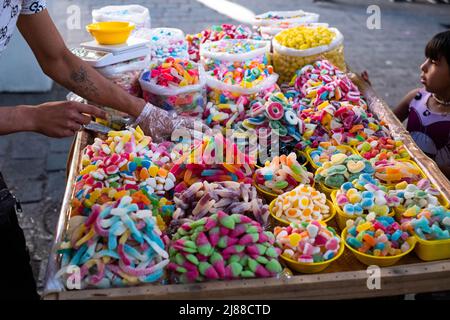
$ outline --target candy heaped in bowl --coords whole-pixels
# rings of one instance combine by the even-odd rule
[[[386,216],[376,217],[372,212],[366,218],[360,217],[355,220],[351,220],[347,221],[347,226],[343,231],[341,237],[346,246],[361,263],[368,265],[376,265],[382,267],[390,266],[398,262],[402,257],[407,255],[414,249],[416,242],[416,238],[411,236],[406,232],[402,230],[400,225],[391,217]]]
[[[281,248],[282,252],[280,257],[286,264],[290,268],[296,271],[304,273],[314,273],[321,272],[342,255],[344,251],[344,246],[333,228],[328,226],[323,222],[313,221],[309,223],[305,222],[299,224],[293,223],[287,227],[275,227],[274,232],[276,238],[275,243],[277,247]]]
[[[96,22],[98,23],[93,23],[86,26],[87,31],[92,35],[99,44],[104,45],[116,45],[125,43],[128,39],[135,26],[134,24],[127,22]]]

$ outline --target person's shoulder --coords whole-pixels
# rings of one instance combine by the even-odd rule
[[[411,101],[412,100],[417,97],[421,98],[422,95],[426,92],[424,88],[416,88],[408,92],[405,96],[405,100]]]

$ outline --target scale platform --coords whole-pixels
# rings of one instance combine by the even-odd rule
[[[148,55],[150,52],[148,45],[150,44],[150,40],[140,38],[130,37],[126,43],[118,45],[100,45],[95,40],[87,42],[81,44],[79,48],[75,48],[70,51],[74,54],[94,67],[97,68],[103,67]]]

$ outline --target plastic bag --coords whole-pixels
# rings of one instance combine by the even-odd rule
[[[281,44],[274,37],[272,41],[273,47],[273,65],[276,72],[280,75],[279,80],[280,83],[289,82],[295,74],[296,71],[305,65],[313,62],[319,59],[326,59],[328,60],[342,71],[346,72],[346,67],[344,55],[343,36],[339,30],[335,28],[328,28],[335,33],[335,37],[329,45],[318,46],[304,50],[300,50],[286,47]]]
[[[106,6],[99,9],[94,9],[92,12],[93,22],[114,21],[121,21],[130,22],[135,24],[137,30],[141,28],[151,28],[151,19],[149,10],[145,7],[138,5],[122,5],[120,6]]]
[[[319,14],[314,13],[306,12],[302,10],[298,10],[294,11],[269,11],[259,15],[255,16],[254,26],[267,26],[276,24],[282,21],[287,23],[296,24],[314,23],[319,21]]]
[[[200,47],[200,51],[201,61],[207,71],[212,69],[218,65],[226,65],[238,63],[244,63],[250,60],[255,60],[261,63],[269,64],[270,43],[269,41],[245,39],[225,39],[221,40],[203,43]],[[233,47],[239,49],[241,43],[243,47],[254,46],[253,50],[246,52],[234,53],[230,53],[229,50],[225,50],[224,48]],[[225,51],[223,53],[219,50]]]
[[[240,97],[243,96],[247,98],[251,101],[260,93],[266,90],[271,89],[275,86],[278,79],[278,74],[272,74],[266,79],[262,81],[257,85],[251,88],[244,88],[238,85],[233,85],[227,84],[221,81],[210,75],[206,74],[206,82],[208,90],[209,100],[216,104],[225,103],[230,100],[236,100]]]
[[[152,59],[160,61],[164,60],[169,57],[185,59],[189,59],[188,48],[188,44],[185,38],[184,32],[182,30],[174,28],[156,28],[151,30],[151,35],[150,39],[152,42],[151,51]]]
[[[105,77],[121,87],[122,88],[129,93],[134,96],[140,97],[142,94],[141,89],[139,83],[139,79],[140,75],[145,68],[149,65],[150,61],[150,57],[146,56],[112,65],[106,67],[95,69]]]
[[[263,39],[270,40],[272,40],[275,35],[284,30],[295,27],[303,25],[314,27],[318,27],[319,26],[328,28],[330,24],[326,23],[289,23],[282,21],[281,22],[268,26],[262,26],[258,29]]]
[[[194,85],[190,85],[182,87],[166,87],[155,84],[148,81],[151,69],[143,72],[139,79],[140,84],[143,91],[143,98],[148,102],[165,110],[169,111],[174,110],[178,115],[191,116],[199,116],[203,111],[204,106],[206,103],[206,82],[205,73],[202,66],[200,64],[196,64],[199,69],[199,83]]]

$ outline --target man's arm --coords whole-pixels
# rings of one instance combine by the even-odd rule
[[[66,46],[62,38],[47,11],[43,10],[42,12],[31,15],[21,15],[18,20],[18,28],[26,40],[33,51],[41,67],[45,73],[54,80],[68,89],[83,97],[97,104],[107,106],[127,113],[135,117],[139,116],[145,104],[144,100],[130,95],[118,86],[106,79],[88,64],[83,61],[71,53]]]

